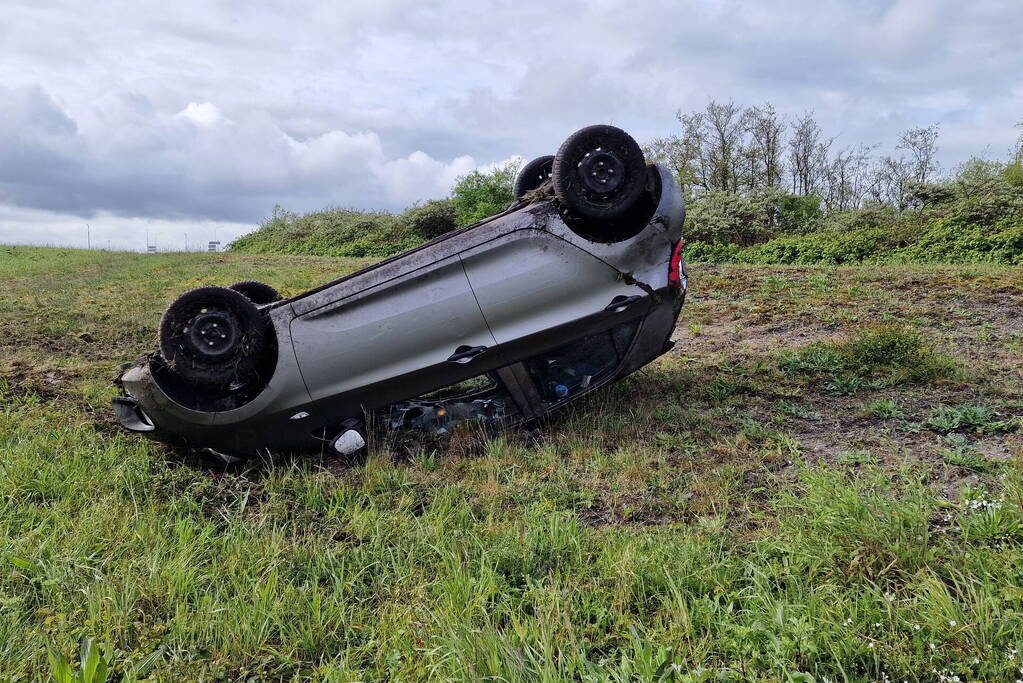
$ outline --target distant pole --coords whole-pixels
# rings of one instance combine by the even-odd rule
[[[87,222],[87,249],[91,249],[91,229],[89,224]]]

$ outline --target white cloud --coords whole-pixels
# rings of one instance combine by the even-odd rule
[[[210,126],[223,119],[220,111],[216,106],[209,102],[195,103],[197,102],[190,102],[185,109],[179,112],[177,116],[191,121],[196,124],[203,126]]]
[[[38,87],[0,89],[0,116],[0,165],[0,191],[6,203],[30,208],[67,211],[87,216],[98,210],[130,216],[165,218],[207,218],[215,220],[255,220],[277,202],[293,210],[313,210],[326,204],[398,210],[418,200],[446,195],[456,177],[473,169],[477,162],[465,155],[448,160],[437,160],[419,149],[400,156],[389,155],[376,132],[332,130],[300,140],[288,133],[265,111],[255,108],[227,118],[213,102],[191,103],[175,115],[163,115],[142,95],[101,99],[97,105],[82,112],[83,123],[79,125]]]

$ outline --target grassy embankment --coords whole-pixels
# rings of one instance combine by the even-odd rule
[[[820,264],[987,263],[1023,266],[1023,169],[1014,164],[1007,169],[1019,172],[980,179],[963,177],[938,184],[916,186],[906,200],[911,207],[899,212],[889,206],[870,206],[826,215],[821,212],[818,198],[788,195],[776,187],[747,197],[718,191],[691,201],[684,232],[690,261],[762,264]],[[230,249],[242,253],[383,257],[396,253],[495,212],[512,200],[509,187],[503,201],[475,202],[475,195],[460,184],[453,189],[453,198],[433,201],[398,214],[331,209],[298,216],[278,209],[258,229],[235,242]],[[499,174],[483,182],[498,191],[508,176]]]
[[[217,471],[116,429],[108,405],[117,364],[150,348],[162,308],[181,290],[195,285],[261,278],[291,294],[362,264],[361,260],[239,255],[141,255],[0,246],[0,528],[0,675],[25,681],[48,675],[47,647],[71,657],[82,637],[95,637],[117,673],[150,656],[158,680],[325,678],[331,680],[456,678],[634,680],[816,680],[1016,680],[1023,648],[1023,437],[1023,269],[995,267],[817,267],[693,266],[691,293],[672,354],[540,428],[453,443],[446,451],[397,455],[378,447],[364,463],[286,457],[234,471]]]

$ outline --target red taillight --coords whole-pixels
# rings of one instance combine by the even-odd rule
[[[675,246],[671,256],[669,264],[668,285],[671,289],[681,290],[682,286],[682,270],[681,266],[684,244],[684,240],[680,240]]]

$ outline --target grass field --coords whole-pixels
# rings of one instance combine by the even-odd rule
[[[108,405],[117,366],[152,347],[161,310],[175,295],[192,286],[259,278],[291,294],[355,268],[361,260],[231,255],[144,255],[0,246],[0,680],[48,678],[56,654],[75,661],[81,639],[93,638],[115,674],[127,680],[414,680],[429,679],[677,681],[1017,680],[1023,672],[1023,269],[998,267],[811,267],[695,265],[675,349],[650,367],[544,424],[494,437],[463,437],[440,452],[393,453],[377,446],[364,462],[284,457],[225,472],[118,430]]]

